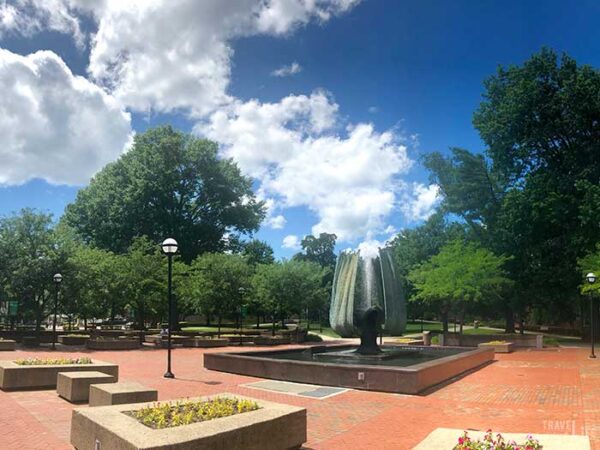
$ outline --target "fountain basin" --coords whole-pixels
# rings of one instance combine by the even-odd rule
[[[334,345],[286,350],[227,353],[209,353],[204,355],[204,367],[208,369],[257,377],[312,384],[407,394],[416,394],[468,371],[488,363],[494,359],[493,349],[456,347],[451,348],[416,346],[383,346],[384,352],[403,352],[387,358],[367,357],[361,355],[357,358],[345,355],[340,357],[340,353],[349,353],[358,347],[349,345]]]

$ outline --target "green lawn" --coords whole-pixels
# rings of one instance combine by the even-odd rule
[[[482,328],[469,328],[471,329],[467,329],[463,330],[463,334],[468,335],[487,335],[498,334],[502,334],[502,331],[490,329]],[[457,330],[458,332],[458,327]]]
[[[421,321],[409,321],[406,327],[405,334],[410,334],[417,333],[421,332]],[[423,331],[440,331],[441,333],[442,327],[441,322],[423,322]]]

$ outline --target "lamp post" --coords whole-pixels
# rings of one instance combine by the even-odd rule
[[[56,324],[57,316],[58,300],[60,284],[63,278],[60,273],[56,273],[53,277],[53,280],[55,284],[55,293],[53,317],[53,333],[52,350],[56,350]]]
[[[243,287],[239,287],[238,291],[240,295],[239,319],[239,324],[240,330],[239,328],[240,342],[240,346],[244,345],[243,344],[242,330],[243,328],[242,322],[243,320],[242,307],[243,309],[243,297],[245,292],[245,288]]]
[[[591,349],[591,353],[589,358],[593,359],[596,358],[594,346],[595,336],[594,310],[594,304],[593,295],[590,289],[590,327]],[[592,285],[596,282],[597,276],[593,273],[589,273],[586,275],[586,279],[589,284]]]
[[[167,370],[164,375],[165,378],[174,378],[174,375],[171,370],[171,338],[173,321],[172,323],[172,312],[173,308],[172,301],[172,258],[178,250],[178,244],[174,238],[166,238],[161,245],[163,253],[168,257],[168,351]]]

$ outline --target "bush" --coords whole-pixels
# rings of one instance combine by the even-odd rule
[[[259,407],[257,403],[249,400],[222,398],[216,398],[208,401],[184,402],[178,402],[174,404],[157,404],[138,410],[125,412],[125,414],[130,415],[146,426],[156,429],[168,428],[225,417],[241,413],[257,410]]]
[[[322,342],[323,340],[321,337],[321,336],[315,334],[309,333],[308,333],[305,338],[305,342]]]

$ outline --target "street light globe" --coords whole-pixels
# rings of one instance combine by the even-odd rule
[[[178,249],[178,244],[176,240],[172,238],[166,238],[161,245],[163,253],[167,255],[172,255],[176,253]]]
[[[588,283],[593,284],[595,283],[597,278],[595,274],[590,272],[586,276],[586,280],[587,278]]]
[[[59,273],[58,273],[53,276],[53,279],[56,284],[57,283],[61,283],[61,282],[63,278],[61,274]]]

